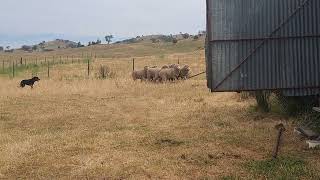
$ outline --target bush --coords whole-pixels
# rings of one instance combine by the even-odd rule
[[[98,76],[99,79],[101,79],[114,78],[115,77],[115,73],[111,71],[111,70],[108,66],[104,65],[101,65],[99,69]]]
[[[184,39],[187,39],[191,36],[187,33],[186,33],[182,34],[182,35]]]
[[[172,41],[173,44],[177,44],[178,42],[179,41],[175,38],[173,38]]]

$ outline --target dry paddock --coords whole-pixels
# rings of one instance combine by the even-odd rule
[[[247,167],[249,162],[270,159],[275,137],[274,125],[282,121],[288,129],[285,135],[284,146],[280,154],[284,157],[302,157],[305,162],[303,168],[319,170],[319,152],[306,150],[304,142],[299,140],[293,133],[293,126],[292,121],[273,114],[263,115],[250,110],[254,103],[252,99],[240,100],[239,95],[232,93],[209,93],[203,76],[195,79],[173,83],[156,84],[144,82],[133,82],[127,70],[117,71],[117,76],[111,79],[103,80],[96,79],[93,74],[91,78],[80,78],[74,75],[86,71],[79,65],[69,65],[76,68],[71,70],[66,66],[56,67],[50,79],[44,78],[37,84],[33,90],[17,88],[20,78],[10,79],[4,77],[0,79],[0,178],[11,179],[146,179],[234,179],[240,178],[249,179],[265,178],[270,176],[260,174]],[[319,177],[317,173],[308,172],[298,176],[305,180],[311,177]],[[194,63],[193,68],[200,71],[204,66]],[[131,67],[129,62],[122,61],[128,64],[127,68]],[[137,66],[142,68],[145,63]]]

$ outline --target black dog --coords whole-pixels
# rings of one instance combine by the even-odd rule
[[[32,89],[34,84],[34,83],[38,81],[39,81],[41,80],[37,77],[33,77],[32,79],[24,80],[21,81],[20,86],[22,88],[26,86],[26,85],[31,86]]]

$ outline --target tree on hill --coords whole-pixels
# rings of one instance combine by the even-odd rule
[[[32,50],[35,51],[39,48],[37,47],[39,46],[35,45],[33,47],[32,45]]]
[[[96,44],[101,44],[102,42],[99,38],[96,42]]]
[[[24,51],[31,51],[32,49],[32,47],[30,46],[24,45],[20,48]]]
[[[185,39],[187,39],[191,36],[187,33],[183,33],[185,34],[182,34],[182,37]]]
[[[107,35],[106,34],[105,39],[108,43],[109,45],[111,41],[112,42],[113,37],[114,39],[113,35]]]
[[[78,42],[77,44],[77,48],[83,47],[85,46],[80,43],[82,42]]]
[[[10,46],[6,46],[6,49],[9,50],[10,50]]]
[[[1,45],[0,47],[0,52],[3,51],[4,51],[4,49]]]
[[[175,38],[173,38],[172,42],[173,44],[177,44],[178,42],[179,41]]]

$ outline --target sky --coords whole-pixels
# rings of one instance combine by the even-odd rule
[[[70,38],[74,40],[79,39],[79,41],[86,39],[98,37],[102,38],[107,34],[112,34],[119,38],[124,38],[135,37],[139,35],[162,34],[175,34],[181,32],[196,33],[200,30],[205,30],[205,0],[1,0],[0,13],[1,24],[0,33],[0,43],[16,43],[21,39],[25,39],[24,41],[41,38],[41,37],[52,38],[59,36],[56,38]]]

